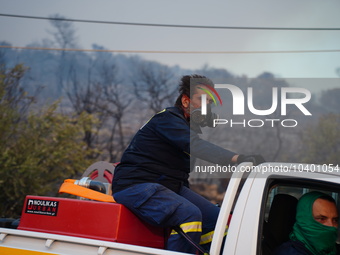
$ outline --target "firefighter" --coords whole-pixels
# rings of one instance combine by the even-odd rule
[[[112,184],[112,193],[115,200],[124,205],[145,221],[153,225],[172,228],[177,226],[195,242],[200,244],[208,250],[220,209],[201,196],[189,189],[188,177],[197,157],[221,165],[228,165],[248,161],[252,161],[256,164],[264,162],[263,158],[259,155],[244,156],[222,148],[200,138],[201,126],[212,126],[214,115],[211,111],[210,106],[213,100],[209,91],[214,91],[214,85],[212,81],[204,76],[196,75],[187,75],[182,77],[179,87],[180,94],[177,99],[174,107],[167,108],[154,115],[149,121],[140,128],[123,154],[120,163],[116,168]],[[167,249],[180,252],[195,253],[196,248],[174,229],[168,238]],[[206,98],[207,111],[205,115],[200,112],[202,98]]]

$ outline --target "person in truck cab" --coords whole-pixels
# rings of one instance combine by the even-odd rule
[[[250,161],[256,164],[264,162],[263,156],[257,155],[244,156],[225,149],[201,139],[199,135],[202,126],[212,126],[214,115],[211,111],[210,106],[212,102],[211,93],[215,91],[213,82],[204,76],[196,75],[187,75],[182,77],[179,86],[179,94],[174,107],[167,108],[154,115],[149,121],[140,128],[123,154],[120,162],[116,168],[112,184],[112,193],[115,200],[124,205],[145,221],[153,225],[169,228],[180,227],[177,231],[173,230],[168,239],[167,250],[195,253],[196,249],[178,232],[184,232],[196,243],[203,245],[207,249],[211,243],[213,232],[220,209],[201,196],[189,189],[188,181],[190,168],[194,166],[195,158],[200,158],[216,164],[227,165]],[[207,101],[207,115],[201,114],[201,100],[203,96]]]
[[[296,221],[293,227],[293,231],[290,235],[290,241],[283,244],[273,253],[276,255],[333,255],[338,254],[336,245],[338,222],[338,213],[336,204],[333,198],[323,193],[314,191],[306,194],[300,198],[297,206]]]

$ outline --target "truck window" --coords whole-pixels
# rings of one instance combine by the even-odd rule
[[[260,224],[259,229],[262,230],[262,238],[260,241],[261,249],[259,254],[268,255],[281,244],[289,240],[289,236],[295,221],[296,207],[298,200],[302,195],[311,191],[319,191],[327,194],[331,196],[335,199],[339,212],[340,206],[340,196],[339,191],[340,189],[339,184],[322,182],[312,182],[309,180],[304,181],[302,180],[297,181],[269,180],[268,183],[268,188],[266,197],[262,207],[262,219],[260,219]],[[340,241],[340,230],[339,233],[338,241]]]

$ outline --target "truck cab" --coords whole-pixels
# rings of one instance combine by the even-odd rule
[[[325,165],[302,164],[288,163],[266,163],[253,169],[251,173],[235,173],[231,180],[231,186],[235,182],[235,189],[229,185],[223,204],[232,207],[232,218],[222,254],[271,254],[279,245],[288,240],[288,236],[295,221],[296,205],[298,200],[303,194],[313,190],[321,191],[332,196],[337,201],[338,211],[339,205],[340,180],[337,166],[334,167]],[[212,254],[218,254],[219,246],[217,238],[213,242],[212,249]],[[218,222],[224,223],[222,214]],[[233,199],[231,192],[236,192]]]

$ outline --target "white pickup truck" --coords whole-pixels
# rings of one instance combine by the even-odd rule
[[[238,166],[231,178],[225,194],[209,254],[237,254],[241,255],[260,254],[266,255],[271,253],[275,247],[286,240],[294,222],[297,199],[303,194],[311,190],[320,190],[333,196],[339,205],[340,199],[340,170],[338,166],[288,163],[267,163],[254,167],[249,163],[245,163]],[[152,242],[159,237],[157,230],[151,228],[135,237],[138,224],[129,219],[122,223],[119,231],[124,232],[127,238],[136,238],[135,243],[118,238],[113,240],[108,237],[103,238],[95,235],[95,229],[105,228],[105,223],[111,226],[111,216],[103,215],[99,206],[113,203],[105,202],[81,201],[85,203],[96,203],[96,208],[93,213],[95,219],[89,219],[82,224],[91,229],[91,234],[81,235],[81,230],[72,230],[80,225],[75,219],[80,217],[84,213],[90,213],[80,208],[77,212],[77,203],[70,207],[73,213],[69,217],[74,219],[74,226],[69,222],[58,221],[54,222],[57,218],[62,216],[64,200],[57,200],[49,199],[49,204],[46,204],[46,197],[41,197],[39,205],[44,207],[27,208],[28,204],[37,201],[37,197],[31,197],[31,201],[27,200],[18,229],[0,228],[0,254],[79,254],[83,255],[138,254],[178,255],[183,253],[168,251]],[[30,220],[25,221],[25,216],[38,217],[41,227],[33,227]],[[63,223],[66,227],[63,233],[55,231]],[[226,238],[224,238],[225,229],[229,220],[228,232]],[[119,225],[125,219],[121,218],[113,224]],[[146,238],[146,243],[137,243],[144,238]],[[69,203],[77,199],[68,199]],[[148,234],[151,241],[147,242]],[[104,234],[99,232],[102,237]]]

